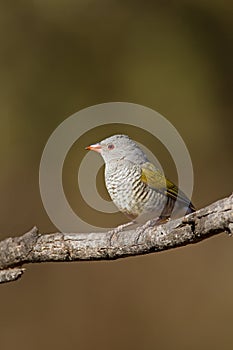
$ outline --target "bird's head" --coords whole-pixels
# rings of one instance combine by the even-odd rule
[[[126,135],[118,134],[120,135],[114,135],[99,142],[90,146],[86,147],[86,149],[95,151],[101,154],[103,158],[105,163],[115,160],[115,161],[123,159],[128,160],[132,162],[137,164],[141,164],[147,162],[148,160],[144,152],[140,149],[138,145]]]

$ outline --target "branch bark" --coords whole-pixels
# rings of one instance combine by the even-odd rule
[[[88,260],[107,260],[152,253],[157,252],[190,244],[196,243],[207,238],[225,232],[232,235],[233,229],[233,194],[229,197],[218,201],[206,207],[179,219],[173,220],[159,226],[154,224],[152,220],[141,226],[135,229],[119,232],[112,231],[100,233],[64,233],[40,234],[36,226],[28,232],[21,236],[13,238],[8,238],[0,242],[0,283],[10,282],[19,279],[25,270],[22,266],[23,264],[56,261],[58,262]]]

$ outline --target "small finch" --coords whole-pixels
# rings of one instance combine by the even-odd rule
[[[105,163],[105,185],[112,200],[119,210],[129,218],[135,222],[141,223],[152,218],[157,218],[159,222],[165,221],[170,218],[171,214],[175,217],[180,217],[180,212],[188,214],[196,210],[185,194],[179,190],[177,186],[167,179],[160,170],[155,167],[148,159],[146,155],[138,145],[126,135],[114,135],[103,140],[96,144],[91,145],[85,148],[98,152],[102,157]],[[177,200],[176,210],[173,214],[173,210]]]

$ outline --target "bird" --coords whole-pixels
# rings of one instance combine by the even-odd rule
[[[187,197],[174,183],[167,179],[161,171],[152,163],[148,159],[144,151],[140,148],[138,144],[127,135],[121,134],[116,134],[85,148],[94,151],[101,155],[105,164],[105,184],[108,192],[113,202],[121,213],[126,215],[131,222],[138,223],[143,223],[150,219],[156,218],[156,222],[161,223],[165,222],[171,218],[179,217],[181,212],[188,214],[195,211],[195,207]],[[176,210],[173,212],[174,206]],[[177,200],[177,205],[175,206]]]

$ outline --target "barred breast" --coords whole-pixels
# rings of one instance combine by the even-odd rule
[[[118,209],[132,219],[141,216],[146,216],[151,213],[155,216],[160,216],[167,203],[167,197],[161,193],[148,187],[145,183],[141,181],[141,170],[140,166],[129,161],[122,160],[107,162],[105,169],[105,180],[106,186],[111,198]]]

